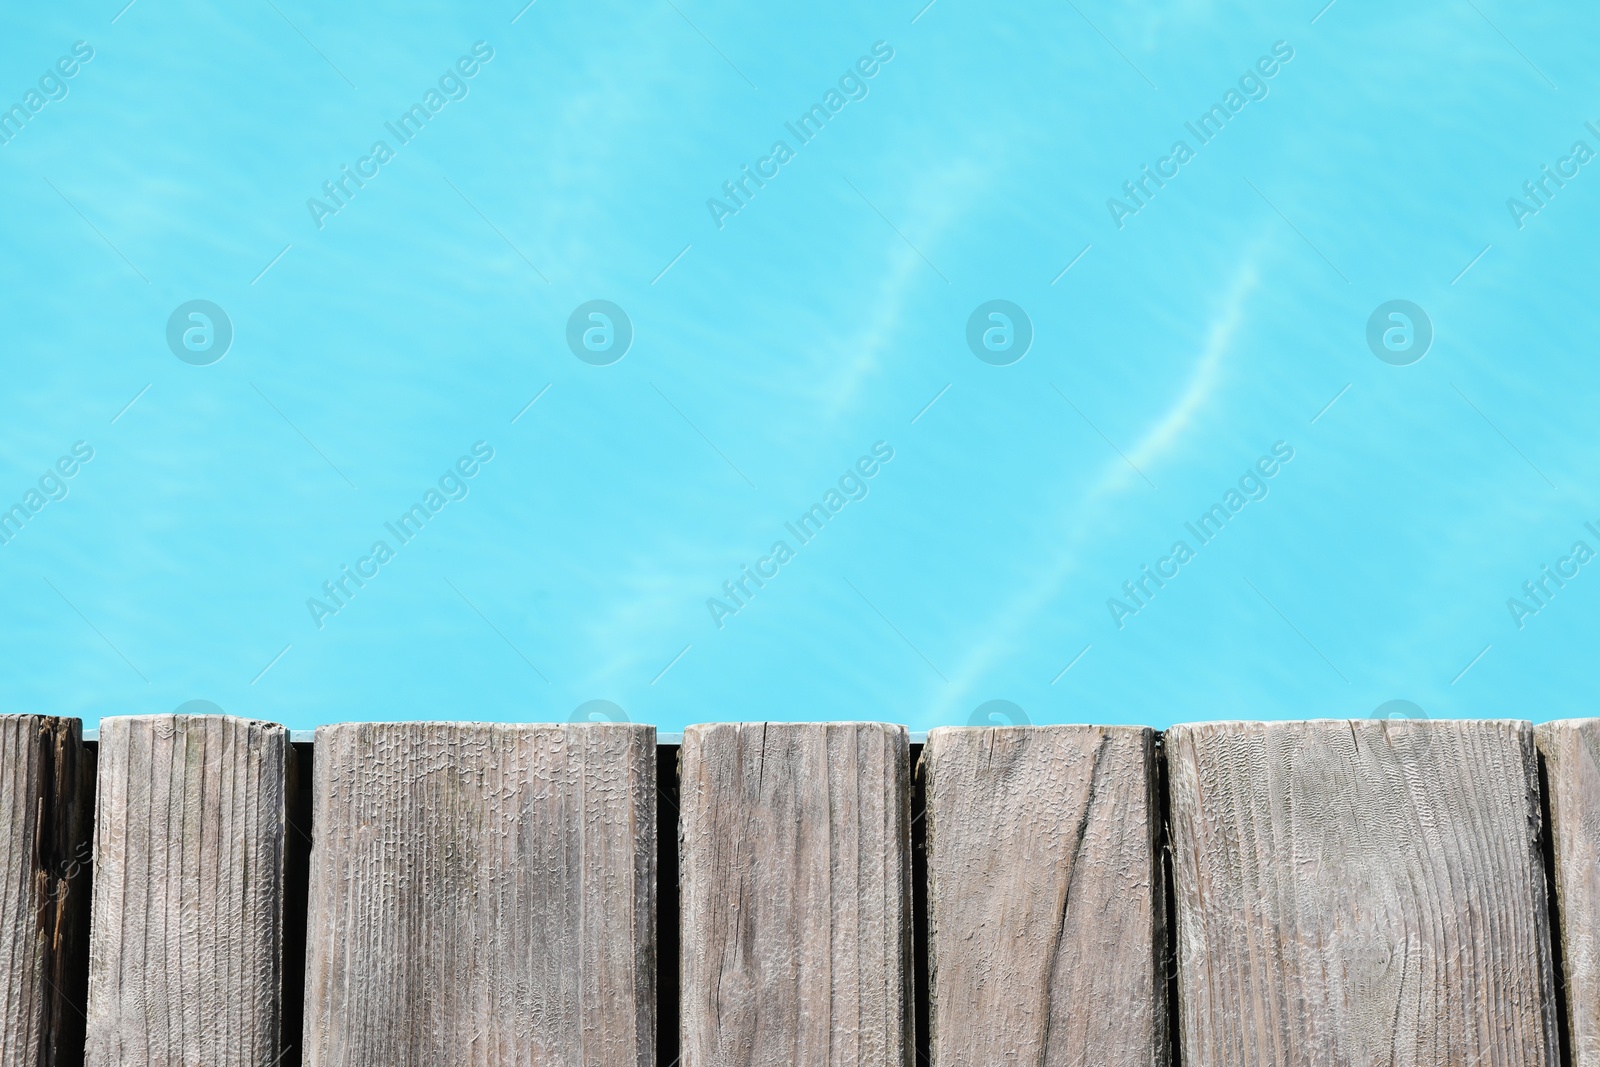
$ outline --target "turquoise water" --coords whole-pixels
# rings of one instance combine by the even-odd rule
[[[918,729],[973,720],[1167,724],[1196,719],[1365,716],[1398,699],[1411,714],[1547,718],[1593,714],[1600,597],[1595,272],[1600,196],[1600,8],[1462,0],[1400,8],[1367,0],[1281,4],[776,4],[455,4],[376,14],[283,0],[220,8],[163,0],[8,13],[0,43],[3,221],[0,524],[0,710],[84,716],[164,712],[193,699],[300,728],[349,719],[545,720],[623,714],[669,731],[710,719],[893,719]]]

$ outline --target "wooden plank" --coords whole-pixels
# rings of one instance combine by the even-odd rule
[[[88,1066],[135,1064],[269,1065],[280,1056],[285,797],[291,754],[287,731],[279,725],[222,715],[105,718],[100,725],[86,1059]]]
[[[1553,868],[1559,904],[1561,959],[1564,974],[1569,1043],[1572,1067],[1600,1067],[1600,718],[1548,722],[1536,728],[1536,741],[1545,762]]]
[[[911,1067],[915,1053],[911,976],[911,925],[909,841],[909,739],[905,727],[874,723],[783,724],[751,723],[691,726],[685,733],[681,753],[681,905],[682,909],[681,1048],[685,1067]]]
[[[1474,1064],[1483,1067],[1553,1067],[1558,1044],[1533,731],[1527,722],[1359,720],[1178,726],[1166,733],[1177,915],[1182,1061],[1187,1067],[1214,1065]]]
[[[79,720],[29,715],[0,716],[0,1067],[51,1067],[71,1060],[82,1033],[82,999],[70,972],[81,940],[89,889],[83,869],[88,863],[89,801],[92,769],[83,749]]]
[[[316,731],[314,829],[309,898],[304,1062],[314,1067],[379,1067],[517,1063],[556,1067],[653,1067],[655,1027],[655,729],[637,724],[501,725],[455,723],[341,724]]]
[[[1110,1067],[1162,1067],[1169,1062],[1165,915],[1153,731],[1136,727],[1028,726],[1000,728],[939,728],[930,732],[920,767],[925,776],[929,899],[930,1042],[932,1067],[990,1067],[1005,1063]]]

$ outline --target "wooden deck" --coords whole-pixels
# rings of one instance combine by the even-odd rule
[[[52,1065],[702,1067],[1186,1067],[1429,1065],[1469,1067],[1600,1067],[1600,720],[1228,722],[1170,728],[1059,726],[935,729],[917,746],[903,727],[881,723],[723,724],[690,727],[676,746],[640,724],[345,723],[298,742],[278,725],[211,715],[107,719],[92,743],[74,720],[0,716],[0,1067]]]

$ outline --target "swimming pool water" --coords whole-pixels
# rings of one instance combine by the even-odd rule
[[[1600,9],[1463,0],[1399,7],[1375,3],[933,4],[459,3],[380,13],[273,0],[228,9],[166,0],[117,1],[12,13],[0,38],[1,237],[0,710],[84,716],[164,712],[193,699],[300,728],[349,719],[557,720],[622,715],[667,729],[725,719],[1144,723],[1383,714],[1548,718],[1592,714],[1600,598],[1595,270],[1600,194]]]

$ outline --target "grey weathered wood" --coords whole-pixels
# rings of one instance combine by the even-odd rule
[[[1184,1067],[1402,1064],[1552,1067],[1558,1046],[1533,730],[1528,723],[1361,720],[1183,725],[1167,731]]]
[[[279,1059],[280,1045],[286,775],[293,755],[283,726],[220,715],[192,716],[108,717],[100,725],[86,1060],[87,1066],[191,1064],[265,1067]]]
[[[930,1038],[933,1067],[995,1067],[1009,1063],[1063,1067],[1165,1067],[1169,1046],[1160,809],[1156,793],[1154,733],[1136,727],[1026,726],[1001,728],[942,728],[931,731],[920,764],[925,777],[929,903]]]
[[[509,1063],[556,1067],[653,1067],[655,1031],[655,730],[638,724],[513,725],[405,723],[321,727],[316,733],[313,848],[310,873],[304,1062],[312,1067],[438,1067]]]
[[[31,715],[0,716],[0,1067],[49,1067],[72,1058],[76,1038],[81,1035],[82,1004],[69,991],[74,987],[69,971],[80,942],[88,890],[83,872],[87,861],[89,763],[83,751],[80,721]]]
[[[1600,718],[1548,722],[1536,728],[1536,740],[1546,762],[1546,779],[1559,914],[1569,1038],[1573,1067],[1600,1067]]]
[[[684,734],[681,758],[680,884],[682,917],[681,1030],[684,1067],[910,1067],[915,1053],[911,980],[908,733],[904,727],[874,723],[785,724],[753,723],[691,726]]]

